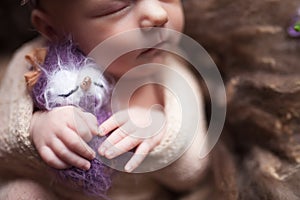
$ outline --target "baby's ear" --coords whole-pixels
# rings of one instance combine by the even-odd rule
[[[50,41],[53,41],[58,39],[58,35],[47,13],[39,9],[33,9],[31,13],[31,21],[33,25],[41,35],[42,35],[47,39]]]

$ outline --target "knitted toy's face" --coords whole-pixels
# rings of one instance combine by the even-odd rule
[[[98,67],[91,63],[90,63],[80,68],[69,68],[61,69],[57,70],[50,74],[48,78],[48,82],[45,88],[44,95],[47,109],[49,109],[60,106],[73,105],[81,108],[88,112],[95,113],[95,109],[99,108],[106,102],[103,100],[107,99],[107,84],[100,70],[95,67]]]
[[[52,44],[51,43],[47,49],[47,54],[43,63],[40,67],[40,74],[32,89],[32,96],[36,107],[42,110],[51,110],[56,107],[72,105],[78,107],[87,112],[89,112],[97,116],[100,114],[101,109],[106,103],[106,107],[110,97],[111,86],[104,76],[99,65],[98,65],[89,58],[82,54],[72,42],[73,41],[66,40],[65,42]]]

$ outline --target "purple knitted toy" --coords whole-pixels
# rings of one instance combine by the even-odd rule
[[[44,63],[41,67],[41,73],[37,81],[32,89],[32,96],[36,107],[42,110],[50,110],[56,107],[71,105],[79,107],[88,112],[94,114],[97,118],[99,125],[108,118],[110,114],[108,105],[111,91],[111,87],[96,64],[91,60],[86,57],[77,49],[75,45],[70,41],[60,44],[50,44],[48,50]],[[111,187],[111,178],[112,170],[96,158],[91,161],[91,168],[86,171],[73,167],[63,170],[56,170],[61,180],[63,181],[67,180],[74,186],[78,188],[82,188],[86,193],[99,196],[106,198],[106,191]],[[104,139],[97,136],[95,136],[89,144],[97,153],[98,148]]]

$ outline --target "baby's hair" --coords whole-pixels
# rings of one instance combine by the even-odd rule
[[[21,6],[26,5],[28,5],[32,8],[36,8],[38,5],[38,0],[21,0]]]

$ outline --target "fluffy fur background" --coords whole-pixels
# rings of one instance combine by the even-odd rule
[[[187,11],[187,33],[197,40],[210,52],[224,76],[228,98],[228,104],[227,123],[220,143],[215,149],[213,168],[216,187],[224,199],[269,199],[276,200],[283,199],[292,200],[300,198],[299,186],[300,174],[300,95],[299,79],[300,71],[299,65],[300,61],[300,39],[289,38],[286,31],[292,17],[300,5],[300,0],[224,0],[190,1],[186,0],[185,7]]]

